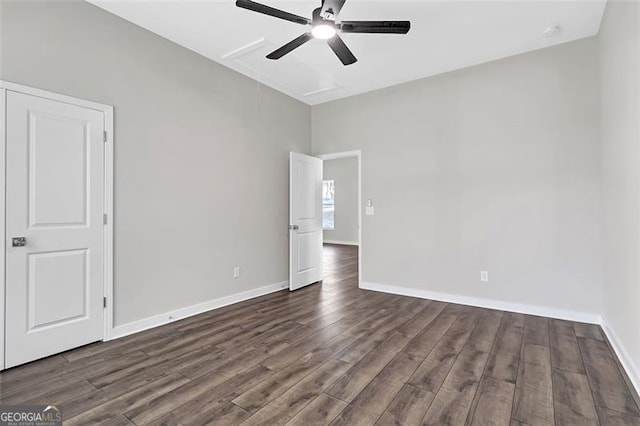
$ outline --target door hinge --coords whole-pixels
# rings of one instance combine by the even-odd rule
[[[107,306],[107,298],[105,297],[103,297],[103,308],[106,308]]]
[[[107,141],[107,131],[103,131],[103,142],[106,143]]]
[[[105,212],[103,215],[103,225],[107,225],[108,221],[108,216]]]

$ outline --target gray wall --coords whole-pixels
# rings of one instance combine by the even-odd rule
[[[335,230],[323,230],[323,237],[325,241],[340,243],[358,243],[358,172],[357,157],[349,157],[340,159],[328,160],[323,161],[323,180],[335,180]]]
[[[115,106],[115,318],[118,325],[228,295],[287,280],[288,248],[288,150],[310,151],[310,108],[303,104],[232,71],[89,4],[77,1],[43,2],[3,2],[1,27],[2,79]],[[242,279],[232,279],[233,266],[242,266]]]
[[[604,242],[604,317],[626,351],[629,361],[634,362],[636,382],[640,384],[640,278],[638,269],[640,256],[639,229],[640,135],[639,119],[640,115],[638,88],[640,76],[639,59],[640,42],[639,7],[637,2],[608,1],[598,40],[599,54],[603,180],[605,237]]]
[[[376,215],[362,217],[362,281],[595,314],[601,311],[602,256],[601,239],[600,145],[598,140],[597,49],[595,37],[312,107],[312,148],[316,154],[362,149],[363,199],[373,198]],[[480,270],[489,270],[489,283],[481,283],[479,279]]]

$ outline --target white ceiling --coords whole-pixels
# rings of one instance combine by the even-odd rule
[[[134,0],[87,0],[104,9],[185,47],[302,101],[312,105],[542,48],[598,34],[606,0],[540,1],[507,0],[503,1],[411,1],[347,0],[339,18],[346,20],[411,20],[411,29],[408,35],[343,34],[342,38],[359,60],[353,65],[343,66],[324,41],[314,39],[276,62],[263,58],[266,54],[307,31],[308,27],[238,8],[233,0],[166,0],[162,1]],[[307,17],[321,1],[280,1],[258,0],[265,4]],[[550,39],[542,35],[543,29],[557,25],[561,31]]]

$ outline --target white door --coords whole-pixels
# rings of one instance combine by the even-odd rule
[[[290,156],[290,212],[289,239],[290,243],[289,276],[290,290],[294,290],[321,280],[323,276],[323,261],[322,244],[323,240],[322,227],[322,159],[292,152]]]
[[[103,225],[104,187],[104,112],[7,90],[6,105],[6,234],[7,238],[6,259],[6,368],[14,366],[102,339],[103,333],[104,230]]]

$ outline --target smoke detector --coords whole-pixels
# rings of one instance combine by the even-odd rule
[[[556,26],[551,26],[553,27],[549,27],[543,30],[542,34],[543,36],[548,38],[556,36],[560,31],[560,28]]]

